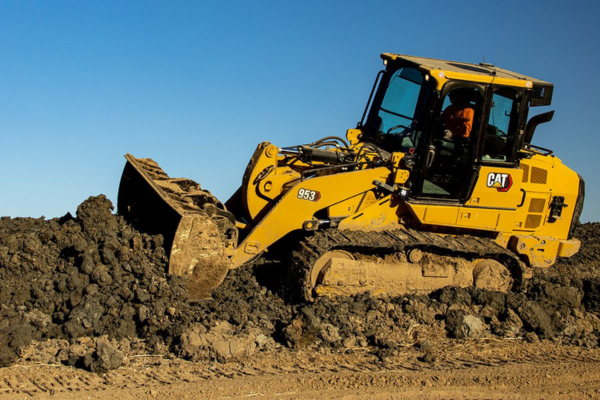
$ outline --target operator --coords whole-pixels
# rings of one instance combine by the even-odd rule
[[[444,127],[444,138],[447,139],[468,138],[471,132],[474,118],[474,110],[469,101],[468,93],[463,90],[459,89],[450,92],[449,97],[451,103],[442,113],[440,119]]]

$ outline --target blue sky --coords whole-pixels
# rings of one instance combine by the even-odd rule
[[[379,53],[391,52],[477,63],[482,60],[556,84],[551,108],[556,110],[554,121],[539,128],[533,143],[554,150],[556,155],[586,179],[587,198],[582,221],[600,221],[599,195],[600,140],[597,128],[599,82],[595,70],[600,63],[599,28],[600,1],[430,1],[205,1],[52,1],[0,0],[0,216],[58,217],[72,211],[87,197],[104,193],[116,204],[119,180],[125,162],[124,153],[153,158],[172,176],[193,178],[224,201],[237,189],[246,165],[257,144],[265,139],[282,146],[309,142],[327,135],[342,135],[360,119],[376,73],[382,68]]]

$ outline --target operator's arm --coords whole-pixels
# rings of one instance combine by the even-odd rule
[[[471,132],[473,123],[474,115],[474,108],[465,108],[460,111],[456,121],[457,123],[455,128],[453,131],[453,137],[457,137],[468,138]]]

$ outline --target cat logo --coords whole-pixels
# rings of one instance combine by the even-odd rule
[[[496,188],[500,192],[507,192],[511,187],[513,183],[512,178],[510,174],[503,173],[499,173],[489,172],[487,179],[487,187]]]

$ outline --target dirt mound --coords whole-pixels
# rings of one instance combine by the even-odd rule
[[[289,304],[276,295],[277,279],[268,279],[282,274],[284,266],[275,263],[234,270],[208,301],[189,304],[184,279],[168,276],[162,237],[140,233],[113,212],[112,202],[102,195],[88,199],[79,206],[75,218],[69,214],[61,219],[3,218],[0,223],[0,366],[10,365],[30,342],[53,340],[62,344],[49,346],[44,358],[96,371],[103,371],[119,367],[127,351],[167,352],[190,359],[240,360],[282,344],[289,347],[321,346],[348,351],[364,347],[383,359],[407,346],[421,347],[426,361],[436,361],[432,344],[439,335],[460,339],[493,336],[504,338],[553,339],[565,343],[596,347],[600,336],[600,224],[585,224],[577,231],[583,242],[582,251],[573,258],[560,261],[549,270],[537,270],[526,292],[505,294],[474,289],[445,288],[426,296],[406,296],[395,298],[373,298],[368,294],[335,300],[321,299],[311,304]]]
[[[75,344],[77,338],[106,336],[111,339],[140,338],[145,339],[149,349],[154,352],[161,348],[175,346],[184,332],[194,323],[203,325],[207,329],[214,327],[218,321],[230,321],[242,330],[250,328],[264,329],[269,336],[274,328],[273,321],[283,319],[288,309],[250,279],[250,272],[229,280],[215,294],[215,300],[200,304],[187,304],[186,280],[166,275],[166,260],[162,237],[143,234],[136,231],[120,217],[112,214],[112,203],[103,196],[89,198],[78,207],[76,219],[69,215],[56,219],[5,218],[0,221],[0,359],[0,366],[9,365],[18,355],[20,350],[32,340],[53,339],[66,339]],[[89,346],[89,352],[85,355],[74,352],[66,357],[71,364],[93,369],[96,346]]]

